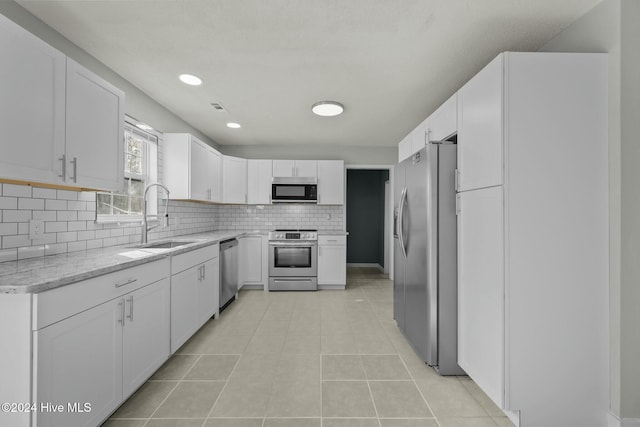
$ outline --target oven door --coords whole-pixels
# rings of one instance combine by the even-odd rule
[[[269,242],[269,277],[313,277],[317,276],[317,242]]]

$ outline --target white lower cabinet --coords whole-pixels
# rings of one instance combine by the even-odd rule
[[[457,218],[458,260],[458,363],[474,380],[494,402],[504,408],[504,393],[503,389],[504,377],[504,288],[503,265],[504,252],[503,247],[504,234],[503,211],[503,191],[502,186],[493,187],[460,193],[456,196],[459,210]]]
[[[219,304],[219,245],[214,245],[172,257],[171,296],[171,354],[175,353],[204,323],[218,312]]]
[[[245,287],[267,289],[268,277],[268,242],[266,236],[255,235],[257,236],[243,236],[237,239],[239,243],[238,272],[239,288]]]
[[[48,326],[34,332],[36,379],[35,402],[65,406],[63,411],[41,410],[35,412],[36,426],[92,426],[100,423],[160,367],[169,358],[169,304],[170,290],[168,277],[140,288]]]
[[[331,287],[344,287],[346,284],[346,236],[318,236],[318,286],[329,285]]]
[[[97,425],[107,417],[123,400],[122,351],[123,347],[122,306],[122,298],[108,302],[83,312],[38,331],[34,335],[36,354],[36,393],[33,401],[40,403],[50,402],[55,405],[64,405],[64,411],[55,412],[37,409],[34,413],[35,421],[34,425],[41,427],[66,426],[84,426]],[[90,412],[80,414],[67,411],[67,402],[84,404],[86,402],[91,404]]]
[[[124,297],[125,318],[123,332],[123,397],[126,398],[145,382],[169,357],[170,311],[170,290],[169,277],[133,292]]]

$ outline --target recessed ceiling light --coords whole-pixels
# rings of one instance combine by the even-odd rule
[[[227,127],[235,129],[241,128],[241,125],[237,123],[231,122],[230,122],[226,124]]]
[[[135,125],[136,127],[145,131],[152,131],[153,129],[152,127],[146,124],[142,123],[139,123]]]
[[[197,86],[202,84],[202,79],[196,76],[189,74],[182,74],[178,77],[183,83],[194,86]]]
[[[341,114],[344,110],[344,106],[338,102],[332,101],[321,101],[312,105],[312,112],[320,116],[335,116]]]

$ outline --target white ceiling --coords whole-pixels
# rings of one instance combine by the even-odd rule
[[[19,4],[219,144],[332,144],[374,146],[393,146],[499,52],[536,50],[600,0],[168,0],[128,1],[18,0]],[[331,118],[316,117],[309,111],[313,102],[333,99],[346,105],[344,115]],[[201,87],[188,87],[177,80],[180,73],[195,73],[205,81]],[[229,113],[217,113],[209,103],[221,101]],[[224,125],[231,120],[242,124],[242,129],[232,130]]]

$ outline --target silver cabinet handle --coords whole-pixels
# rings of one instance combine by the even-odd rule
[[[335,239],[328,239],[327,242],[337,242],[337,240]]]
[[[133,321],[133,296],[131,296],[128,298],[130,306],[129,307],[129,314],[127,317],[132,323]]]
[[[124,303],[124,299],[120,299],[120,301],[118,304],[118,305],[120,308],[120,317],[117,322],[124,325],[124,315],[125,317],[124,310],[125,312]]]
[[[58,160],[62,162],[62,173],[59,175],[58,176],[62,178],[64,180],[66,180],[66,156],[67,155],[63,154],[62,155]]]
[[[198,267],[198,281],[202,281],[203,277],[202,266]]]
[[[73,161],[72,159],[70,163],[73,165],[73,177],[71,177],[69,178],[74,180],[72,181],[77,184],[77,157],[73,157]]]
[[[119,288],[133,283],[137,281],[138,280],[134,278],[130,278],[132,279],[129,279],[124,282],[120,283],[116,283],[115,286],[117,288]]]
[[[202,268],[202,279],[205,280],[206,276],[206,265],[203,265]]]

